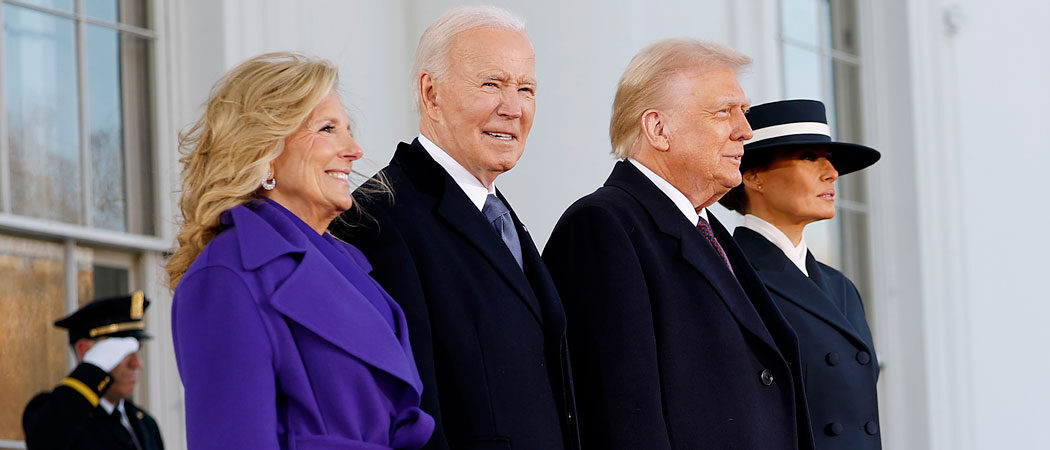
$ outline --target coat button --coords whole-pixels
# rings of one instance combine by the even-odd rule
[[[871,359],[869,353],[865,351],[861,351],[856,354],[856,359],[861,365],[865,365],[869,363]]]
[[[827,424],[824,430],[828,436],[837,436],[841,434],[843,430],[843,426],[840,423],[834,422]]]
[[[840,358],[839,357],[838,353],[834,352],[826,353],[825,360],[828,366],[836,366],[838,363]]]
[[[877,434],[879,429],[878,424],[874,421],[868,421],[865,425],[865,430],[869,435],[873,435]]]
[[[766,369],[761,372],[760,377],[762,384],[766,386],[770,386],[773,382],[773,376],[771,370]]]

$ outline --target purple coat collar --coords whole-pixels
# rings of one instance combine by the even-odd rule
[[[291,272],[270,296],[269,302],[275,310],[353,356],[407,383],[419,394],[422,390],[422,383],[417,372],[410,347],[407,323],[399,306],[381,289],[384,299],[392,308],[400,338],[394,335],[385,321],[364,295],[333,266],[285,214],[266,202],[254,201],[233,208],[222,215],[223,225],[237,228],[237,236],[243,269],[253,271],[286,254],[301,254],[301,259]],[[355,247],[341,242],[343,252],[353,255],[361,255]],[[372,270],[364,258],[355,258],[354,262],[366,272]],[[375,283],[367,274],[363,274],[366,281]]]

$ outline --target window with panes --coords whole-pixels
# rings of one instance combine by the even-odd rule
[[[0,387],[0,448],[24,448],[20,417],[27,401],[38,392],[51,390],[75,363],[64,331],[54,327],[52,323],[95,298],[125,294],[142,287],[143,254],[165,249],[165,242],[157,236],[155,168],[152,55],[156,37],[152,28],[150,0],[0,0],[0,105],[0,255]]]

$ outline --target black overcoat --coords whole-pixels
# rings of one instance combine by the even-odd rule
[[[573,204],[560,219],[543,253],[564,302],[568,319],[582,445],[589,449],[807,449],[813,446],[798,366],[797,339],[726,230],[711,214],[708,218],[736,273],[730,272],[711,246],[664,193],[629,162],[619,161],[603,187]]]
[[[23,414],[23,428],[28,449],[97,450],[135,450],[130,433],[120,422],[119,418],[107,414],[104,409],[88,398],[96,399],[101,396],[110,380],[109,374],[92,364],[80,363],[68,377],[75,382],[67,384],[61,384],[52,391],[39,394],[29,402]],[[130,423],[143,450],[160,450],[164,448],[159,429],[153,417],[139,408],[129,399],[124,399],[124,407]],[[72,385],[78,386],[87,392],[79,392]]]
[[[804,274],[771,242],[756,232],[743,226],[734,231],[734,236],[785,317],[798,334],[806,393],[817,449],[865,450],[881,448],[876,385],[879,369],[871,335],[860,296],[854,284],[840,272],[815,260],[811,253],[807,253],[806,266],[809,276]]]
[[[355,193],[355,203],[372,218],[363,218],[353,209],[332,224],[332,234],[360,248],[372,263],[374,277],[402,307],[406,315],[412,347],[424,385],[421,407],[436,418],[436,430],[426,449],[550,449],[575,448],[575,430],[565,331],[565,316],[551,278],[528,232],[511,209],[511,213],[521,242],[524,270],[520,267],[495,230],[444,169],[417,142],[400,144],[390,164],[381,171],[393,191],[393,198]]]

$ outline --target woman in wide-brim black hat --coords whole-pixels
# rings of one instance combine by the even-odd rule
[[[746,144],[740,167],[744,182],[719,200],[724,206],[745,215],[744,225],[736,229],[734,236],[785,317],[798,335],[802,370],[815,442],[818,449],[881,449],[876,390],[876,383],[879,371],[872,340],[859,293],[853,283],[840,272],[815,260],[807,248],[803,232],[807,224],[835,217],[835,180],[840,176],[873,165],[880,157],[879,152],[866,146],[832,141],[823,103],[811,100],[787,100],[755,106],[746,115],[755,135]]]

